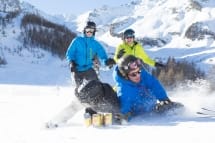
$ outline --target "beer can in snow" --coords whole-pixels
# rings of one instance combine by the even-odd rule
[[[92,119],[90,114],[89,113],[85,113],[84,116],[84,122],[86,127],[89,127],[92,123]]]
[[[97,114],[93,114],[92,119],[92,123],[94,127],[100,127],[103,123],[103,115],[99,113]]]
[[[112,125],[112,113],[104,113],[104,120],[103,118],[104,123],[102,123],[106,126]]]

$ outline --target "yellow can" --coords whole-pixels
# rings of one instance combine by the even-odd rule
[[[84,118],[85,126],[88,127],[91,125],[92,125],[92,118],[90,114],[89,113],[85,113],[84,116]]]
[[[92,122],[93,126],[98,127],[100,127],[103,123],[102,119],[103,121],[103,116],[102,118],[103,115],[99,113],[97,114],[93,114],[92,118]]]
[[[104,125],[107,126],[112,125],[112,113],[104,113]]]

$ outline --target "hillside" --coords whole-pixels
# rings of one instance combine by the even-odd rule
[[[0,26],[0,33],[1,37],[0,42],[0,62],[1,67],[0,69],[1,75],[0,77],[1,83],[20,84],[55,84],[61,81],[65,82],[65,78],[62,78],[57,71],[64,71],[66,74],[67,63],[64,61],[67,48],[71,41],[76,35],[75,33],[64,25],[61,24],[64,22],[56,22],[58,18],[53,18],[43,13],[27,3],[21,3],[17,0],[12,0],[8,1],[2,0],[0,10],[0,19],[1,21]],[[46,72],[47,68],[54,69],[53,72]],[[57,77],[60,76],[59,80],[53,79],[53,77]],[[42,81],[43,78],[47,78],[46,82]],[[25,78],[21,77],[25,74]]]
[[[14,65],[23,65],[31,63],[33,67],[37,64],[38,68],[49,65],[50,61],[61,64],[55,68],[61,69],[62,67],[67,68],[67,64],[65,60],[65,52],[71,40],[77,34],[81,34],[86,21],[91,20],[95,21],[98,26],[98,31],[96,34],[96,38],[101,41],[110,56],[112,57],[116,46],[121,42],[120,33],[127,28],[133,28],[136,32],[136,38],[144,46],[147,53],[153,58],[166,63],[169,57],[173,57],[179,61],[187,60],[194,63],[207,73],[215,63],[215,44],[214,40],[215,36],[215,30],[214,26],[215,18],[215,3],[211,0],[183,0],[173,2],[169,0],[161,0],[163,1],[154,0],[134,1],[130,3],[114,7],[105,6],[86,13],[75,18],[70,19],[66,16],[65,19],[48,15],[27,3],[21,3],[17,0],[9,0],[11,1],[1,0],[2,6],[0,10],[1,25],[0,29],[1,33],[0,48],[0,62],[11,71],[17,70]],[[27,71],[28,67],[21,68]],[[1,70],[4,74],[7,71]],[[67,69],[62,69],[68,72]],[[10,79],[16,78],[17,76]]]
[[[28,12],[23,10],[23,8],[19,8],[21,9],[14,9],[14,11],[10,11],[6,9],[2,10],[1,15],[2,26],[1,28],[3,39],[7,40],[10,39],[18,41],[16,42],[22,44],[20,45],[16,44],[18,48],[12,47],[14,48],[13,50],[17,49],[19,53],[22,49],[34,50],[36,48],[40,48],[50,52],[54,55],[58,55],[61,59],[65,57],[65,52],[72,39],[77,35],[65,26],[57,23],[52,22],[46,19],[40,14],[36,12]],[[8,43],[4,43],[3,46],[10,48],[7,44]],[[9,33],[11,29],[12,33]]]

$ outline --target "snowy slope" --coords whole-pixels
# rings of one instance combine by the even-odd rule
[[[71,142],[76,143],[92,141],[96,143],[103,142],[130,142],[134,141],[143,142],[151,142],[153,143],[158,142],[173,143],[171,142],[179,143],[183,142],[208,143],[214,143],[214,138],[215,118],[205,118],[197,117],[195,112],[200,110],[200,107],[204,106],[215,109],[215,94],[208,94],[204,83],[201,84],[193,84],[188,87],[179,89],[173,93],[169,93],[170,97],[175,101],[179,101],[185,104],[187,111],[179,115],[160,117],[155,117],[145,116],[136,118],[127,125],[96,128],[91,126],[87,127],[84,126],[83,113],[82,109],[75,117],[70,120],[66,126],[61,127],[54,129],[45,129],[44,124],[70,103],[73,99],[73,87],[69,86],[51,86],[29,85],[24,85],[2,84],[0,86],[1,95],[0,98],[0,116],[1,114],[0,123],[0,141],[6,143],[65,143]]]

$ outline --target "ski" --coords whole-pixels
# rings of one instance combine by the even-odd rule
[[[206,113],[205,111],[204,113],[204,108],[203,111],[199,112],[196,112],[197,114],[202,116],[203,117],[212,117],[210,118],[215,117],[215,112],[211,112],[211,111],[208,112],[208,110],[205,110],[206,111],[207,111]]]
[[[215,110],[203,107],[202,106],[201,111],[195,112],[202,117],[208,117],[212,118],[215,117]]]
[[[205,118],[215,118],[215,115],[206,114],[204,113],[198,112],[196,113],[200,116],[198,117]]]
[[[211,112],[215,114],[215,110],[210,109],[206,108],[202,107],[204,108],[201,108],[202,110]]]
[[[208,113],[200,112],[196,112],[197,114],[204,115],[211,115],[215,116],[215,114]]]

